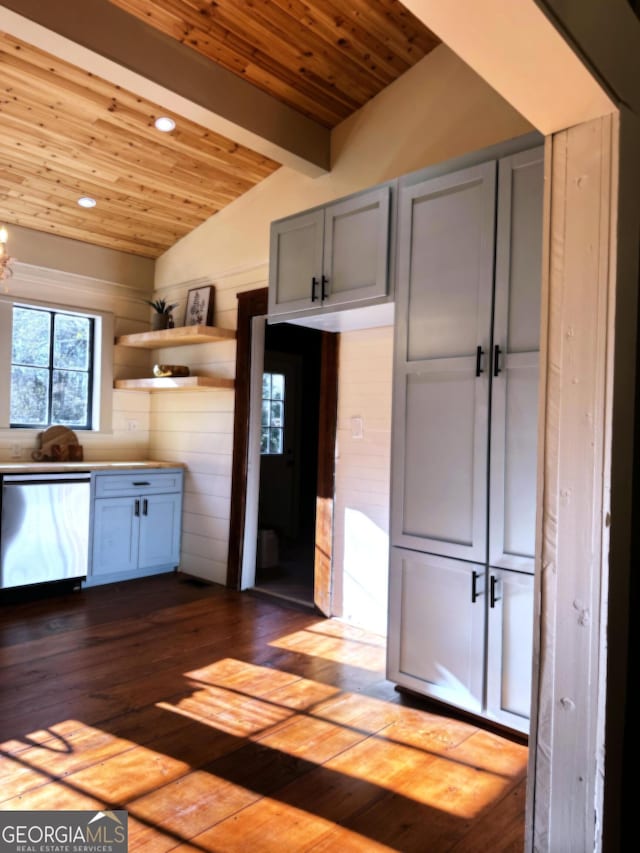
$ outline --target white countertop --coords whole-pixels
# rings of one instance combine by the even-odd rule
[[[112,461],[104,462],[96,462],[88,460],[80,462],[45,462],[25,461],[12,463],[8,462],[0,462],[0,474],[33,474],[54,472],[59,473],[94,471],[110,471],[142,469],[185,468],[183,463],[149,460],[116,462]]]

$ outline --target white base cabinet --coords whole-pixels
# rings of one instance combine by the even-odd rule
[[[90,586],[176,570],[180,559],[183,474],[179,469],[168,469],[159,474],[146,471],[133,471],[127,474],[99,473],[95,475],[91,555],[91,565],[86,584]]]
[[[390,569],[389,608],[394,618],[388,638],[388,678],[399,685],[478,714],[483,706],[484,626],[484,566],[392,547]]]
[[[523,573],[492,569],[487,576],[483,565],[395,548],[391,548],[389,607],[394,618],[388,641],[387,678],[404,687],[521,732],[528,732],[532,669],[533,611],[533,576]]]
[[[534,599],[533,594],[534,577],[529,574],[505,570],[491,569],[489,573],[489,589],[486,597],[488,634],[487,639],[487,675],[486,716],[499,723],[524,732],[528,732],[531,697],[532,673]]]

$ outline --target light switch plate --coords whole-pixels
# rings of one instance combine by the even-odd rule
[[[360,416],[352,416],[351,419],[351,437],[355,439],[363,439],[363,418]]]

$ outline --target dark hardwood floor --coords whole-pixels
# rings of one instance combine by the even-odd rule
[[[179,575],[167,575],[29,601],[0,604],[0,810],[81,809],[125,809],[129,815],[129,850],[294,853],[305,851],[401,851],[405,853],[519,853],[523,850],[527,746],[466,721],[435,713],[415,699],[399,693],[384,678],[384,641],[341,623],[257,597],[194,583]]]

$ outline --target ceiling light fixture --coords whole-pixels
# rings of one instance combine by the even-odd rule
[[[154,125],[156,129],[162,132],[170,132],[175,129],[176,125],[175,121],[169,117],[165,116],[160,116],[155,120]]]
[[[92,208],[96,206],[96,200],[93,198],[85,196],[78,199],[77,202],[78,205],[84,208]]]
[[[4,225],[0,227],[0,281],[8,278],[13,274],[12,263],[15,259],[9,256],[6,249],[6,245],[8,240],[8,233],[6,228]]]

